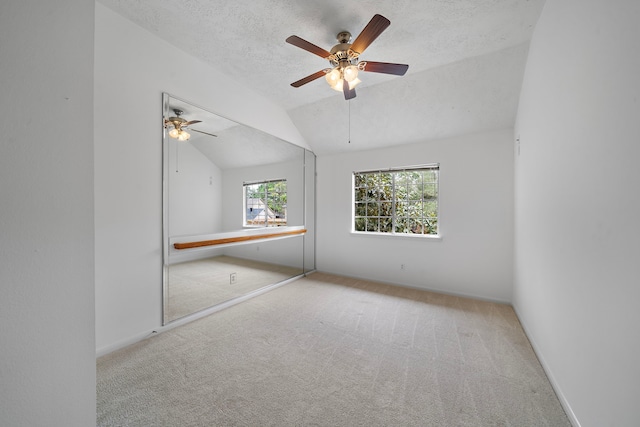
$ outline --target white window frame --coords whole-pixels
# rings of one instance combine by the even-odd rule
[[[403,236],[412,236],[434,238],[440,238],[440,202],[439,197],[440,167],[439,163],[428,164],[384,169],[364,170],[354,171],[352,175],[352,202],[351,233],[368,235]],[[401,173],[415,171],[435,171],[435,182],[421,182],[419,191],[423,194],[420,205],[420,218],[408,216],[398,217],[399,203],[416,205],[419,200],[410,200],[408,188],[405,193],[407,199],[398,199],[396,192],[397,187],[396,182]],[[376,175],[391,174],[391,183],[383,186],[387,188],[391,187],[391,200],[382,200],[379,195],[374,199],[357,195],[358,190],[365,190],[369,194],[367,185],[356,187],[356,180],[358,175]],[[435,216],[425,216],[425,201],[436,207]],[[429,188],[429,194],[433,193],[432,197],[425,199],[427,183]],[[408,229],[410,225],[414,225],[414,230],[421,229],[419,233]],[[373,214],[367,215],[371,203]],[[382,223],[386,230],[379,230]],[[381,215],[385,211],[392,214]],[[404,227],[404,231],[397,231]]]

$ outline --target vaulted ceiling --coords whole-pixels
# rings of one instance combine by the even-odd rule
[[[197,57],[278,104],[287,111],[305,139],[317,155],[415,142],[513,126],[530,38],[545,0],[424,0],[302,1],[286,0],[263,2],[252,0],[218,1],[202,0],[98,0],[103,4],[184,51]],[[403,63],[410,65],[407,74],[402,77],[376,73],[362,73],[355,100],[345,101],[341,93],[332,90],[322,78],[298,88],[291,87],[290,83],[329,66],[328,61],[285,42],[287,36],[296,35],[327,50],[337,43],[336,34],[348,30],[355,38],[376,13],[390,19],[391,25],[362,53],[361,60]]]

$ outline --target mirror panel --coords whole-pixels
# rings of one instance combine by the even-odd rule
[[[314,219],[315,181],[315,156],[309,151],[265,133],[222,117],[167,94],[163,94],[163,111],[165,127],[163,134],[163,242],[164,248],[163,325],[210,307],[242,297],[315,269]],[[190,133],[187,141],[171,137],[177,131]]]

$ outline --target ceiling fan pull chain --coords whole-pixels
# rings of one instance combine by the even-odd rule
[[[179,156],[179,145],[176,141],[175,145],[176,147],[176,173],[179,173],[179,159],[178,154]]]
[[[351,100],[348,100],[348,142],[350,145],[351,141],[350,139],[351,135],[351,105],[350,107]]]

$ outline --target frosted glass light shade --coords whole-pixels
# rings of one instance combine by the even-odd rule
[[[351,82],[357,79],[358,73],[358,69],[357,67],[353,65],[349,65],[344,69],[343,74],[344,78],[346,81]]]
[[[328,84],[332,87],[336,86],[342,80],[342,76],[339,68],[337,67],[325,75],[325,78]]]
[[[190,134],[187,132],[183,130],[181,130],[180,129],[179,134],[177,139],[180,141],[185,141],[189,139],[190,138]]]

